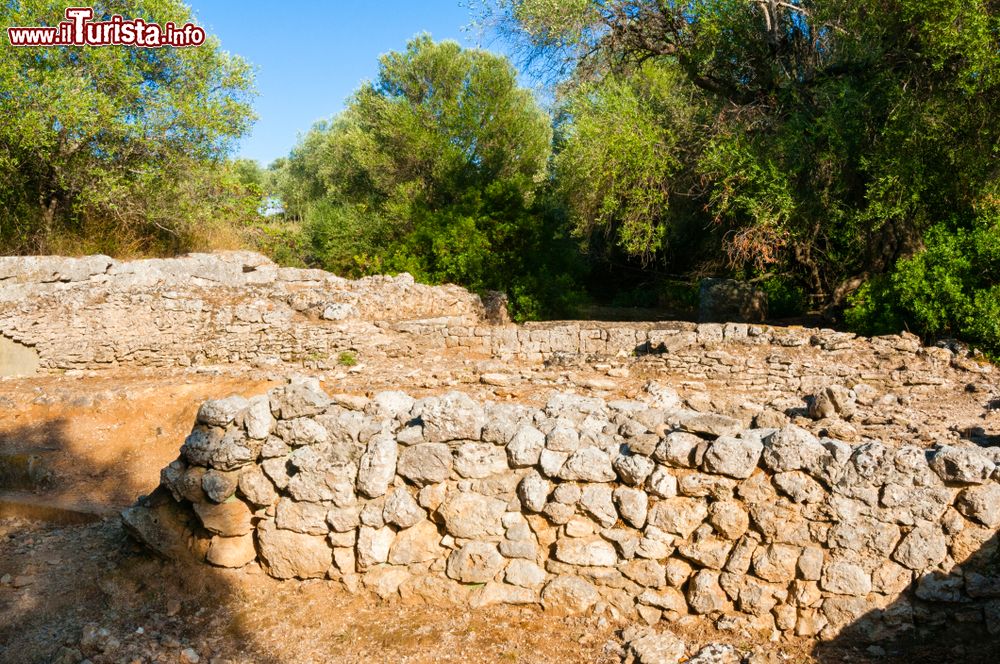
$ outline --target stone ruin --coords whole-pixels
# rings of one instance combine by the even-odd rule
[[[425,287],[407,275],[348,280],[320,271],[281,268],[255,253],[237,252],[124,262],[102,257],[0,257],[0,375],[149,370],[181,373],[223,368],[236,375],[301,376],[263,396],[206,402],[178,460],[163,470],[161,486],[123,514],[136,537],[164,555],[232,568],[255,563],[276,578],[332,578],[351,590],[412,601],[466,605],[527,604],[566,614],[593,612],[652,623],[695,615],[711,617],[718,625],[829,639],[847,630],[872,640],[947,626],[1000,634],[1000,470],[1000,448],[988,435],[976,444],[954,426],[951,400],[999,394],[993,368],[956,346],[928,348],[908,333],[870,339],[835,330],[729,323],[565,321],[512,325],[489,303],[457,286]],[[415,382],[405,368],[418,364],[460,366],[469,379]],[[337,365],[344,351],[370,361],[379,375],[352,374]]]
[[[481,403],[458,391],[417,399],[401,391],[384,391],[369,398],[326,394],[315,379],[303,378],[249,400],[237,396],[205,403],[178,459],[163,470],[159,491],[124,513],[125,524],[146,544],[170,556],[191,555],[215,565],[236,568],[257,561],[273,578],[335,578],[350,590],[431,603],[538,605],[566,615],[603,610],[617,618],[672,621],[693,613],[760,631],[829,639],[850,626],[872,640],[947,621],[977,624],[994,634],[1000,631],[1000,569],[975,563],[977,554],[1000,528],[1000,449],[890,447],[876,441],[857,445],[815,436],[798,427],[748,428],[736,418],[688,410],[673,389],[652,382],[642,400],[611,401],[556,392],[542,409],[507,403]]]

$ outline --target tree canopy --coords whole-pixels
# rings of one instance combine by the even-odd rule
[[[966,228],[1000,202],[1000,27],[1000,6],[990,1],[877,0],[871,4],[838,0],[700,0],[693,2],[661,2],[653,0],[500,0],[492,17],[527,48],[530,56],[572,73],[564,87],[569,115],[562,180],[577,227],[584,233],[603,228],[626,253],[675,263],[667,239],[676,236],[685,217],[717,243],[715,250],[703,252],[701,272],[728,271],[742,277],[774,273],[803,287],[825,305],[840,306],[849,292],[922,249],[930,227]]]
[[[405,50],[382,56],[377,79],[359,88],[339,116],[315,126],[278,168],[286,212],[302,219],[316,259],[327,268],[348,275],[404,270],[431,282],[453,281],[477,290],[498,289],[513,294],[515,307],[523,315],[537,311],[542,299],[561,298],[573,288],[560,282],[576,251],[568,242],[554,256],[550,250],[559,241],[546,193],[552,133],[549,117],[530,92],[517,84],[516,72],[505,58],[482,50],[461,48],[457,43],[422,36],[410,41]]]
[[[251,67],[240,58],[222,51],[215,37],[197,48],[85,47],[0,48],[0,196],[0,242],[5,251],[40,252],[61,250],[72,244],[77,250],[114,252],[147,251],[159,243],[175,250],[185,248],[187,240],[220,217],[230,218],[254,214],[260,195],[244,188],[235,170],[224,162],[234,140],[247,131],[253,120]],[[178,0],[103,0],[94,5],[95,20],[117,14],[163,24],[170,21],[180,25],[192,20],[189,8]],[[49,0],[20,0],[0,3],[0,22],[5,26],[52,25],[62,19],[66,4]]]

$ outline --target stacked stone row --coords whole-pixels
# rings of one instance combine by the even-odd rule
[[[828,638],[864,617],[873,635],[933,620],[954,619],[1000,629],[1000,577],[976,562],[1000,526],[1000,457],[995,450],[948,446],[927,450],[872,441],[853,446],[796,428],[752,429],[732,418],[687,410],[673,390],[651,383],[644,401],[611,401],[556,392],[542,410],[510,403],[479,403],[459,391],[420,399],[395,391],[363,397],[326,395],[314,379],[300,379],[251,400],[235,397],[205,403],[178,459],[162,472],[162,485],[196,514],[195,549],[214,565],[237,567],[257,561],[275,578],[333,578],[356,590],[431,602],[535,604],[567,614],[602,609],[620,617],[675,620],[692,612],[752,628]]]

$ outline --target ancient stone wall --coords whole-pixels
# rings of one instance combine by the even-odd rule
[[[337,578],[349,589],[416,601],[540,605],[548,610],[572,614],[601,609],[623,618],[673,621],[687,614],[709,615],[720,624],[832,639],[849,624],[873,638],[928,625],[961,623],[1000,631],[1000,573],[994,556],[1000,519],[1000,450],[967,446],[895,447],[872,442],[854,446],[795,428],[753,429],[733,418],[687,410],[673,390],[652,382],[642,400],[608,402],[557,391],[541,410],[509,403],[480,403],[459,391],[417,400],[400,391],[366,397],[326,395],[314,379],[302,378],[248,401],[238,396],[204,403],[178,460],[163,470],[161,489],[124,514],[125,523],[145,542],[170,556],[190,552],[216,566],[239,567],[257,561],[274,578]]]
[[[869,339],[831,330],[739,324],[559,322],[518,325],[489,325],[480,298],[456,286],[431,287],[415,283],[409,275],[346,280],[322,271],[280,268],[258,254],[237,252],[126,262],[106,258],[0,257],[0,336],[18,344],[15,348],[43,370],[118,367],[164,367],[224,364],[264,367],[290,364],[320,370],[336,367],[340,352],[402,357],[451,348],[469,357],[552,363],[612,357],[638,357],[658,370],[696,380],[719,380],[739,389],[806,394],[833,382],[848,385],[865,383],[882,390],[932,388],[969,382],[970,374],[992,370],[943,348],[924,348],[912,334]]]
[[[0,335],[36,350],[42,369],[90,369],[114,366],[184,366],[220,363],[271,364],[309,360],[335,364],[337,352],[351,348],[400,350],[398,335],[382,328],[400,321],[434,319],[437,326],[479,323],[483,312],[480,298],[456,286],[431,287],[415,283],[409,275],[346,280],[319,270],[280,268],[261,255],[245,252],[194,254],[179,258],[119,262],[101,255],[82,258],[40,257],[0,257]],[[411,344],[444,344],[443,339],[410,339]]]

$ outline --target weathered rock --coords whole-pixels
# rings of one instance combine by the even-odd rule
[[[381,419],[398,419],[404,421],[408,419],[416,400],[405,392],[398,390],[380,391],[371,397],[371,401],[365,406],[366,412]]]
[[[357,481],[358,491],[370,498],[375,498],[384,495],[396,472],[397,460],[397,443],[392,435],[380,434],[371,439],[364,454],[361,458]]]
[[[396,536],[394,531],[388,526],[377,528],[362,525],[359,529],[356,546],[356,558],[359,569],[364,570],[387,561]]]
[[[964,581],[961,576],[951,576],[935,571],[920,577],[915,592],[917,597],[925,601],[939,603],[958,603],[963,601],[963,591]]]
[[[669,587],[655,590],[651,589],[646,589],[642,591],[637,600],[639,604],[655,607],[660,609],[680,615],[684,615],[688,613],[688,606],[687,601],[683,593],[676,588]]]
[[[871,575],[858,565],[845,562],[831,562],[825,566],[821,581],[821,586],[825,591],[836,594],[865,597],[872,589]]]
[[[688,603],[692,611],[698,614],[707,614],[726,610],[729,604],[726,595],[719,584],[719,573],[706,570],[700,570],[690,579],[687,594]]]
[[[556,541],[555,558],[560,561],[573,565],[592,567],[610,567],[615,565],[617,561],[617,555],[614,547],[611,543],[599,538],[563,538]]]
[[[724,500],[713,503],[709,509],[709,522],[715,531],[727,539],[734,541],[742,537],[749,527],[749,516],[744,508],[739,502],[732,500]]]
[[[822,571],[825,560],[824,550],[818,546],[809,546],[803,549],[802,553],[799,558],[796,566],[799,578],[809,581],[819,581],[821,578]]]
[[[202,424],[213,426],[226,427],[235,420],[237,416],[249,406],[248,401],[242,397],[234,395],[223,399],[205,401],[200,407],[197,416],[197,421]]]
[[[187,560],[192,558],[188,543],[191,536],[194,517],[186,508],[177,503],[163,487],[159,487],[154,492],[123,511],[121,515],[122,523],[128,533],[153,551],[169,559],[178,560]]]
[[[510,466],[514,468],[530,467],[538,464],[540,456],[545,445],[545,436],[542,432],[530,425],[524,425],[517,431],[507,446],[507,456]]]
[[[426,443],[404,448],[399,456],[397,467],[398,474],[420,487],[430,484],[436,484],[447,480],[451,474],[453,463],[452,453],[448,446],[442,443]]]
[[[337,533],[344,533],[356,529],[361,523],[360,515],[361,507],[356,505],[340,508],[331,508],[327,513],[326,520],[332,530]]]
[[[562,469],[566,462],[569,458],[570,454],[565,452],[556,452],[546,448],[541,451],[539,462],[543,474],[548,477],[555,478],[560,477]]]
[[[947,541],[940,527],[928,524],[913,529],[902,540],[892,556],[893,560],[912,570],[921,571],[935,566],[944,560],[948,553]]]
[[[800,470],[814,477],[821,476],[827,466],[835,462],[833,455],[810,433],[800,428],[790,425],[765,438],[763,442],[764,447],[762,457],[766,467],[776,473],[781,473]]]
[[[810,397],[809,402],[809,415],[812,419],[819,420],[837,417],[848,419],[852,417],[856,410],[855,398],[847,388],[837,385],[833,385],[825,388]]]
[[[800,556],[800,548],[782,544],[770,544],[757,548],[752,557],[754,574],[764,580],[777,583],[793,581],[796,576],[796,566]]]
[[[281,498],[277,504],[275,518],[275,524],[280,529],[315,535],[325,535],[329,529],[327,525],[327,509],[324,505],[315,503],[296,502],[287,498]]]
[[[930,466],[940,478],[946,482],[964,484],[982,484],[988,481],[996,467],[993,461],[988,458],[979,449],[949,446],[943,446],[935,452],[930,462]]]
[[[708,515],[708,509],[704,500],[685,497],[677,497],[659,501],[655,504],[649,516],[649,523],[669,533],[674,534],[686,539],[704,522]]]
[[[744,428],[742,422],[734,418],[712,413],[701,413],[691,412],[681,414],[678,418],[678,424],[681,430],[691,433],[712,437],[729,436],[735,436]]]
[[[451,554],[447,562],[447,576],[463,583],[485,583],[494,579],[504,567],[505,560],[500,554],[495,544],[483,542],[469,542]]]
[[[474,591],[469,599],[469,605],[475,608],[499,604],[518,605],[537,604],[539,600],[537,590],[498,582],[489,582]]]
[[[610,457],[606,452],[594,447],[583,448],[572,454],[563,466],[559,475],[561,479],[572,481],[601,482],[612,482],[616,477]]]
[[[955,506],[962,514],[990,528],[1000,528],[1000,484],[994,482],[989,484],[971,487],[964,490],[959,496]]]
[[[545,447],[550,450],[557,452],[573,453],[579,448],[580,442],[580,436],[577,430],[566,424],[558,424],[546,435],[545,442]]]
[[[328,442],[330,437],[327,429],[315,419],[309,418],[297,418],[289,420],[283,420],[277,423],[274,430],[275,435],[292,447],[322,444]]]
[[[441,535],[433,522],[424,520],[411,527],[397,534],[389,550],[388,563],[395,565],[408,565],[427,562],[437,559],[443,551],[441,544]]]
[[[401,487],[395,489],[387,495],[384,505],[383,518],[385,522],[403,529],[409,528],[415,525],[426,517],[426,512],[417,502],[406,488]]]
[[[186,439],[181,449],[182,458],[193,466],[208,467],[216,450],[221,443],[225,430],[221,428],[201,425],[195,427]]]
[[[698,566],[710,569],[722,569],[727,560],[733,546],[732,542],[712,536],[700,536],[695,541],[680,544],[677,549],[678,553],[686,559],[693,562]]]
[[[585,613],[599,601],[600,596],[593,584],[577,576],[565,575],[559,575],[547,583],[541,593],[541,601],[544,608],[547,612],[564,615],[576,615]]]
[[[300,578],[323,578],[332,564],[332,550],[323,536],[302,534],[291,531],[278,529],[272,521],[265,521],[257,528],[257,537],[262,565],[269,575],[279,579]]]
[[[658,466],[650,476],[646,484],[647,490],[654,495],[661,498],[671,498],[676,496],[678,492],[678,483],[676,478],[664,466]]]
[[[209,500],[218,503],[224,502],[235,494],[239,480],[239,473],[234,471],[225,472],[212,469],[205,472],[202,478],[202,489]]]
[[[252,518],[253,514],[247,504],[237,498],[233,498],[222,504],[204,503],[194,503],[194,509],[205,528],[215,534],[227,537],[241,536],[251,532],[253,528]]]
[[[633,655],[637,664],[676,664],[684,658],[686,647],[683,641],[671,632],[667,631],[659,633],[651,631],[629,641],[626,646]]]
[[[545,571],[535,563],[527,560],[516,559],[510,561],[506,569],[504,578],[507,583],[522,587],[531,588],[537,588],[543,585],[547,579],[547,575]]]
[[[302,417],[310,417],[322,413],[329,405],[329,398],[315,384],[305,383],[297,383],[274,390],[270,393],[270,402],[272,413],[281,419],[286,420]]]
[[[278,497],[274,485],[267,477],[260,466],[253,466],[246,469],[239,475],[238,484],[238,489],[241,495],[254,505],[263,507],[274,504]]]
[[[213,565],[230,568],[238,568],[243,567],[256,559],[257,555],[252,532],[245,535],[237,537],[224,537],[216,536],[212,538],[207,553],[206,560]]]
[[[470,539],[503,535],[504,530],[500,519],[506,510],[505,502],[476,493],[468,492],[458,492],[452,494],[441,507],[439,511],[448,533],[456,537]]]
[[[640,529],[645,526],[648,514],[648,495],[641,490],[624,487],[618,487],[613,494],[613,499],[623,520],[630,525]]]
[[[455,456],[454,467],[460,477],[474,479],[481,479],[508,471],[507,456],[502,448],[489,443],[466,443],[459,447]]]
[[[545,507],[551,487],[550,483],[542,477],[537,472],[533,471],[525,476],[518,485],[517,494],[524,508],[531,512],[541,512]]]
[[[630,486],[642,486],[655,469],[655,463],[647,457],[638,455],[620,455],[613,461],[613,468],[617,473],[622,482]]]
[[[623,563],[621,563],[618,568],[625,577],[644,587],[658,589],[664,587],[666,583],[665,578],[665,567],[657,561],[651,560],[636,559]]]
[[[613,500],[613,491],[609,485],[588,485],[583,489],[580,500],[580,504],[586,512],[592,516],[604,527],[610,527],[619,519]]]
[[[250,439],[265,440],[272,432],[276,424],[271,412],[269,398],[265,394],[250,399],[243,417],[246,434]]]
[[[456,440],[479,440],[485,423],[485,414],[483,408],[466,394],[459,392],[450,392],[439,397],[432,397],[419,401],[414,408],[423,422],[424,436],[427,441],[433,443],[444,443]]]
[[[830,531],[827,543],[832,547],[847,549],[861,553],[871,552],[883,557],[888,557],[895,548],[900,539],[900,531],[897,526],[881,522],[873,518],[856,515],[835,525]]]
[[[727,644],[709,644],[697,652],[691,659],[687,660],[685,664],[742,664],[743,658],[734,646]]]
[[[684,468],[696,468],[701,466],[708,443],[702,438],[691,433],[678,431],[668,434],[654,452],[654,458],[658,461],[673,467]]]
[[[754,439],[737,438],[729,436],[721,436],[710,445],[705,453],[703,465],[706,471],[740,479],[744,479],[750,476],[756,468],[763,449],[762,443]]]
[[[823,487],[816,481],[801,471],[779,472],[773,478],[775,486],[785,495],[797,503],[812,503],[819,502],[824,498],[825,494]]]
[[[233,427],[228,430],[218,443],[216,447],[212,450],[208,465],[215,469],[223,471],[231,471],[240,469],[256,460],[260,452],[260,441],[250,440],[242,429]]]

